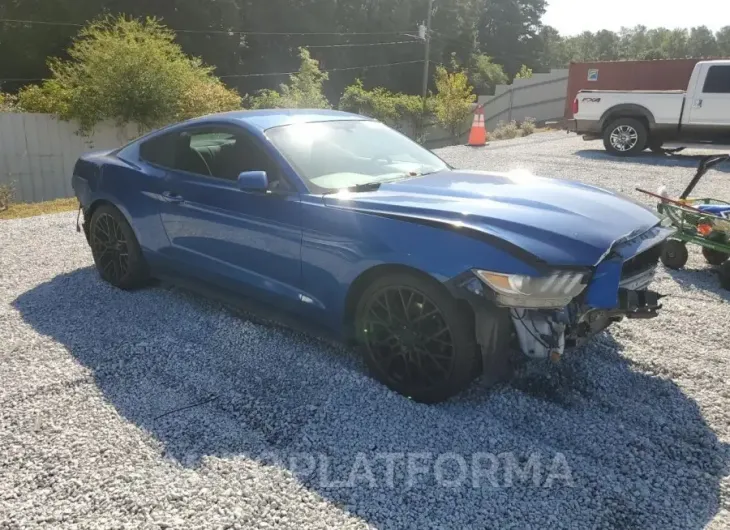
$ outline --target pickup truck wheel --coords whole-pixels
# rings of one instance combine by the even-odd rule
[[[688,251],[684,242],[674,239],[670,239],[664,243],[660,259],[665,266],[672,269],[681,269],[686,263],[688,259]]]
[[[363,352],[367,366],[374,377],[393,390],[418,402],[433,403],[442,401],[464,390],[474,378],[477,349],[471,318],[464,314],[456,299],[436,282],[407,273],[396,273],[377,278],[363,293],[358,303],[355,318],[357,340]]]
[[[641,122],[632,118],[618,118],[612,122],[604,129],[603,138],[605,148],[611,154],[619,156],[630,156],[635,155],[643,151],[647,145],[648,133],[645,125]]]

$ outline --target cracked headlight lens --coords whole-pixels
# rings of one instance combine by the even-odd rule
[[[489,287],[495,292],[497,304],[509,307],[530,308],[560,308],[567,305],[587,287],[588,272],[581,271],[556,271],[546,276],[513,275],[480,270],[472,271]]]

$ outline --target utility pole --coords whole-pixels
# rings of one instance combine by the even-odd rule
[[[425,43],[425,53],[423,75],[422,95],[423,99],[424,112],[426,108],[426,101],[428,86],[429,67],[430,49],[430,38],[433,3],[434,0],[429,0],[428,5],[427,21],[425,28],[421,24],[421,29]]]

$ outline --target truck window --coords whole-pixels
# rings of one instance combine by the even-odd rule
[[[704,93],[730,93],[730,65],[719,65],[710,67],[706,78],[703,90]]]

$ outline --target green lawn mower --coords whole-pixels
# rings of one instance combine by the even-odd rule
[[[702,177],[711,169],[729,160],[730,154],[706,156],[702,159],[692,180],[678,199],[670,199],[662,189],[657,194],[638,188],[636,190],[659,199],[657,209],[658,213],[672,224],[677,230],[676,234],[665,242],[660,259],[664,265],[672,269],[680,269],[685,266],[688,258],[687,243],[698,244],[702,249],[702,253],[708,263],[714,266],[719,266],[720,281],[723,288],[730,290],[730,214],[730,202],[712,198],[688,198]]]

